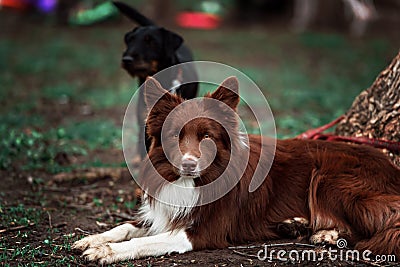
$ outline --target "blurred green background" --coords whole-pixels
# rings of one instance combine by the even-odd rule
[[[123,34],[136,26],[123,17],[87,26],[57,25],[54,15],[30,14],[3,9],[0,13],[1,30],[0,49],[0,137],[0,168],[4,170],[43,170],[53,173],[72,169],[81,166],[124,165],[123,162],[105,162],[97,155],[100,151],[121,150],[121,128],[124,111],[139,83],[120,68],[120,58],[124,49]],[[220,1],[224,16],[222,26],[213,30],[185,29],[177,27],[172,18],[162,21],[170,28],[183,36],[187,45],[192,49],[196,60],[207,60],[225,63],[244,72],[260,87],[267,98],[274,114],[279,138],[293,137],[308,129],[322,125],[344,113],[350,106],[355,96],[370,85],[381,70],[387,65],[397,52],[400,38],[388,28],[375,27],[360,38],[351,37],[345,28],[319,27],[300,33],[293,33],[290,24],[290,10],[277,14],[266,13],[265,19],[257,21],[234,21],[226,15],[235,1]],[[167,1],[173,4],[170,13],[190,9],[199,9],[199,3],[190,4],[186,1]],[[140,10],[148,10],[157,1],[131,1]],[[73,156],[79,160],[65,162],[61,159]],[[85,1],[93,5],[97,1]]]

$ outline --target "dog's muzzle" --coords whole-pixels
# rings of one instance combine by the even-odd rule
[[[189,172],[187,173],[194,172],[197,166],[197,162],[191,159],[184,159],[182,162],[182,170],[185,172]]]
[[[183,176],[193,177],[197,177],[199,175],[198,172],[198,161],[196,158],[184,156],[181,163],[180,170],[180,174]]]
[[[128,65],[132,65],[134,60],[133,57],[129,56],[123,56],[122,59],[122,64],[126,66]]]

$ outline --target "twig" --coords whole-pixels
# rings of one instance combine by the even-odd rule
[[[228,247],[228,249],[249,249],[266,246],[269,247],[287,246],[291,245],[298,246],[302,246],[307,247],[316,248],[316,246],[311,244],[302,243],[289,242],[287,243],[266,244],[259,245],[245,246],[238,246]]]
[[[102,228],[110,226],[108,224],[97,221],[96,220],[96,224],[100,227]]]
[[[87,205],[81,205],[70,203],[72,204],[68,204],[67,207],[80,209],[91,210],[94,208]]]
[[[3,229],[0,230],[0,233],[10,232],[13,231],[25,229],[31,226],[33,226],[36,224],[34,223],[29,223],[28,225],[24,226],[19,226]]]
[[[51,215],[49,212],[50,211],[46,211],[48,215],[49,224],[49,228],[52,229],[53,228],[52,224],[52,220]]]
[[[136,218],[128,214],[124,213],[111,213],[112,216],[128,220],[133,220]]]
[[[122,175],[122,172],[127,169],[122,167],[118,167],[116,168],[91,168],[83,170],[79,170],[72,172],[65,172],[54,175],[52,179],[48,182],[48,186],[53,184],[56,183],[68,182],[83,179],[90,181],[94,181],[95,180],[109,177],[115,180],[119,179]]]
[[[249,254],[241,252],[236,250],[233,250],[231,251],[239,255],[247,257],[257,258],[257,255]]]
[[[58,228],[63,227],[67,225],[67,222],[61,222],[59,223],[58,223],[52,226],[55,228]]]
[[[229,249],[248,249],[260,247],[265,245],[264,243],[263,245],[259,245],[245,246],[233,246],[227,248]]]
[[[76,227],[75,230],[85,234],[87,235],[91,235],[91,233],[87,231],[83,230],[80,228]]]
[[[75,237],[76,234],[74,233],[70,233],[68,234],[64,234],[63,237],[67,238],[71,238]]]
[[[47,191],[60,192],[64,192],[72,190],[69,188],[61,187],[47,186],[43,186],[43,189]]]
[[[316,248],[316,246],[311,244],[301,243],[292,242],[289,242],[285,243],[277,243],[269,244],[265,244],[266,247],[272,247],[289,246],[302,246],[307,247]]]

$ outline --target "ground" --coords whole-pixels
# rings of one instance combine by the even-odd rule
[[[0,44],[0,122],[0,178],[0,261],[2,266],[96,266],[82,259],[79,252],[71,250],[71,244],[89,233],[102,232],[131,217],[137,207],[136,186],[125,166],[121,144],[121,127],[126,106],[138,84],[119,67],[120,56],[123,50],[123,34],[132,27],[127,21],[112,22],[88,27],[61,27],[35,17],[29,18],[0,10],[1,37]],[[337,117],[347,109],[356,95],[370,85],[376,76],[396,53],[399,46],[399,36],[377,30],[361,39],[353,39],[340,32],[323,30],[296,35],[290,32],[285,22],[239,28],[224,25],[222,29],[209,31],[174,29],[184,36],[189,46],[193,49],[196,59],[222,62],[242,70],[256,82],[266,95],[275,117],[279,138],[292,137],[307,129],[321,125]],[[354,260],[288,261],[275,259],[271,262],[257,260],[256,253],[263,248],[263,244],[241,244],[251,246],[204,251],[124,262],[112,266],[341,266],[382,266],[381,262],[374,263]],[[271,249],[300,250],[311,248],[303,245],[307,240],[270,240]],[[328,249],[311,247],[315,252]]]

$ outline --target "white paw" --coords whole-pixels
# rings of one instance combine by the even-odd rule
[[[104,237],[99,234],[95,234],[97,235],[91,235],[84,238],[75,242],[72,246],[73,249],[78,249],[82,251],[90,247],[95,247],[104,244],[108,242]]]
[[[337,230],[331,229],[333,230],[321,230],[312,235],[310,239],[310,242],[314,244],[325,244],[336,245],[336,243],[339,237],[339,233]]]
[[[111,263],[115,261],[115,254],[114,252],[108,244],[104,244],[95,247],[91,247],[84,251],[82,255],[83,256],[89,261],[97,261],[97,260],[102,264],[107,263]]]

